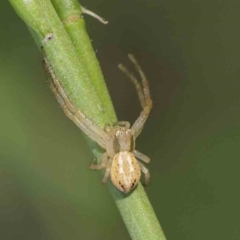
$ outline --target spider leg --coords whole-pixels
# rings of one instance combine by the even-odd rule
[[[103,178],[102,181],[103,184],[106,183],[110,175],[111,169],[112,159],[108,159],[107,165],[106,166],[106,170]]]
[[[138,161],[138,163],[142,172],[144,173],[144,177],[145,179],[144,184],[146,187],[149,183],[150,181],[150,174],[148,168],[145,167],[144,164]]]
[[[98,143],[101,147],[106,148],[106,145],[107,135],[99,126],[95,124],[83,114],[80,110],[75,108],[72,104],[67,95],[62,87],[53,70],[48,62],[46,58],[44,60],[44,68],[50,80],[50,87],[52,91],[63,110],[67,117],[69,117],[86,135],[94,141]]]
[[[150,110],[152,107],[152,101],[151,97],[150,92],[148,81],[145,75],[140,66],[135,58],[132,54],[129,54],[128,56],[130,60],[135,66],[135,67],[141,78],[142,82],[143,90],[145,99],[146,107],[147,105]]]
[[[148,82],[144,73],[139,65],[137,61],[132,54],[129,54],[128,56],[130,60],[134,65],[140,76],[142,81],[143,90],[145,102],[145,107],[144,105],[143,110],[138,118],[135,122],[132,127],[132,130],[135,131],[135,137],[137,137],[140,133],[148,117],[152,107],[152,99],[151,99],[149,87]]]
[[[143,109],[140,115],[137,119],[133,125],[131,129],[135,132],[135,139],[140,134],[145,123],[149,115],[150,111],[152,107],[152,99],[151,99],[149,87],[148,82],[141,68],[136,60],[133,55],[129,54],[128,56],[130,60],[134,65],[140,76],[142,81],[142,87],[141,85],[134,76],[134,75],[129,72],[127,68],[120,64],[119,67],[129,78],[135,86],[141,105]]]
[[[150,158],[147,156],[136,150],[134,150],[133,153],[135,157],[145,162],[145,163],[149,163],[150,162]]]
[[[140,101],[141,107],[144,108],[146,106],[144,94],[142,88],[140,84],[132,73],[130,73],[126,67],[124,65],[120,64],[118,66],[121,71],[129,78],[134,85]]]
[[[95,164],[96,160],[94,159],[90,165],[89,168],[92,170],[96,170],[100,169],[105,168],[107,164],[108,156],[106,152],[102,155],[100,162],[100,164]]]

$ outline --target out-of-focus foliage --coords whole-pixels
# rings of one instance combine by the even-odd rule
[[[139,114],[140,108],[134,88],[116,67],[120,61],[128,65],[126,54],[130,52],[135,54],[149,79],[154,101],[154,108],[150,118],[137,143],[137,149],[151,157],[152,161],[148,166],[151,172],[152,184],[146,189],[168,239],[201,240],[201,239],[236,240],[240,238],[240,230],[237,216],[240,198],[238,193],[240,145],[240,101],[239,34],[236,25],[239,21],[240,2],[232,0],[227,2],[217,1],[151,1],[130,1],[126,4],[121,1],[83,1],[81,4],[107,18],[111,24],[105,26],[86,15],[87,27],[103,69],[107,84],[120,120],[130,120],[132,123]],[[78,239],[130,239],[106,187],[100,184],[101,174],[88,169],[92,156],[80,131],[65,117],[51,93],[41,65],[41,57],[25,25],[16,15],[7,1],[1,1],[0,6],[1,11],[0,20],[0,108],[0,239],[8,240],[35,239],[53,240]]]

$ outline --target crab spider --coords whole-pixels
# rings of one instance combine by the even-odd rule
[[[103,154],[101,158],[100,164],[97,164],[95,160],[90,164],[90,169],[99,169],[106,168],[106,170],[102,182],[106,183],[109,177],[110,177],[113,184],[122,192],[127,193],[131,191],[139,182],[141,175],[141,170],[145,176],[145,185],[149,184],[150,176],[149,170],[138,160],[140,160],[146,163],[150,163],[150,158],[135,149],[135,142],[142,130],[152,107],[152,102],[149,89],[148,82],[142,70],[133,55],[129,54],[128,56],[131,62],[133,63],[141,78],[143,84],[140,84],[134,76],[120,63],[119,68],[125,73],[135,86],[142,109],[140,115],[131,127],[129,122],[123,121],[118,122],[112,125],[108,125],[103,129],[98,126],[83,114],[80,109],[75,108],[56,76],[47,59],[44,60],[44,66],[49,73],[52,80],[50,86],[52,91],[67,117],[71,119],[89,138],[98,143],[102,148],[106,150]]]

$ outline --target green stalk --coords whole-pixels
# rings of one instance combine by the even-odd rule
[[[92,47],[91,42],[88,35],[86,31],[85,22],[82,16],[82,10],[80,5],[77,0],[51,0],[52,3],[59,17],[63,24],[66,31],[71,39],[73,44],[77,51],[79,58],[85,60],[81,63],[85,64],[86,68],[94,86],[98,93],[98,96],[101,100],[107,113],[110,114],[109,117],[111,119],[116,119],[116,117],[110,97],[108,92],[102,72],[94,51]]]
[[[102,127],[108,124],[117,121],[115,115],[99,65],[96,59],[86,32],[84,20],[77,17],[82,12],[76,0],[52,0],[52,4],[49,0],[9,0],[15,10],[30,28],[36,42],[44,47],[47,57],[66,92],[75,106],[96,123]],[[137,188],[131,193],[127,195],[120,192],[110,183],[108,183],[110,190],[131,237],[136,240],[164,240],[166,239],[146,194],[140,182]],[[95,144],[90,143],[90,146],[95,155],[99,157],[101,153]],[[54,37],[50,40],[46,42],[46,37],[50,35]],[[64,19],[64,24],[60,21]]]

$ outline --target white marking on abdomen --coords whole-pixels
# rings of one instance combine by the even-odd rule
[[[128,174],[130,175],[128,176],[126,175],[124,171],[124,165],[127,165],[128,169],[129,167],[130,173],[131,173],[135,170],[134,169],[132,162],[131,154],[129,152],[125,151],[126,152],[120,152],[118,158],[119,169],[119,173],[123,175],[124,186],[125,184],[128,189],[132,183],[132,174]]]
[[[132,159],[129,153],[127,159],[129,166],[130,172],[133,172],[134,170],[134,168],[132,164]]]
[[[118,159],[119,169],[119,173],[122,174],[124,173],[123,168],[123,158],[120,153]]]

